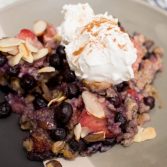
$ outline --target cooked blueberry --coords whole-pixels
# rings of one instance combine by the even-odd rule
[[[47,85],[50,89],[54,88],[62,83],[62,76],[61,75],[57,75],[55,76],[54,76],[48,80]]]
[[[154,56],[156,55],[152,52],[148,52],[144,55],[143,60],[148,59],[149,59]]]
[[[116,88],[118,92],[122,92],[126,90],[129,86],[128,82],[126,81],[125,81],[121,83],[117,85],[116,84]]]
[[[56,53],[63,58],[66,58],[65,46],[61,45],[59,45],[56,50]]]
[[[108,97],[107,99],[110,103],[114,105],[115,108],[118,108],[121,104],[120,99],[116,96],[114,97]]]
[[[50,135],[53,140],[57,141],[64,140],[66,138],[67,134],[65,129],[61,128],[57,128],[57,129],[51,131]]]
[[[80,89],[79,89],[78,85],[74,84],[69,84],[67,85],[67,89],[66,96],[70,99],[76,97],[78,97],[80,93]]]
[[[79,149],[78,147],[79,152],[81,152],[85,150],[86,150],[87,146],[87,145],[84,140],[80,139],[79,142]]]
[[[68,102],[64,102],[62,103],[56,108],[55,115],[55,120],[60,124],[67,124],[71,118],[71,117],[73,113],[73,109],[71,105],[72,104],[66,103]]]
[[[143,101],[144,99],[144,104],[150,107],[150,109],[154,108],[155,104],[155,100],[154,97],[150,96],[146,96],[148,97],[144,97]]]
[[[4,86],[0,85],[0,91],[4,93],[5,94],[9,94],[10,93],[15,94],[16,92],[11,88],[7,85]]]
[[[65,81],[69,83],[75,81],[76,77],[74,72],[67,68],[64,72],[63,74],[64,78]]]
[[[126,131],[127,120],[126,119],[121,113],[117,112],[115,118],[115,122],[116,122],[120,123],[120,127],[123,132],[127,132]]]
[[[0,53],[0,67],[4,66],[6,64],[7,60],[6,56],[5,56]]]
[[[48,151],[49,152],[41,152],[43,153],[37,152],[27,152],[27,158],[32,161],[40,161],[40,162],[45,160],[48,159],[49,159],[55,156],[54,155],[52,152]]]
[[[120,122],[118,123],[125,124],[126,122],[126,118],[119,112],[117,112],[115,116],[115,122]]]
[[[7,72],[9,76],[15,77],[18,76],[18,75],[20,71],[20,67],[16,65],[17,66],[12,66],[14,67],[10,66]]]
[[[105,139],[105,141],[101,142],[104,144],[102,145],[109,146],[113,146],[117,143],[116,142],[115,138],[111,138],[109,139]]]
[[[54,54],[50,56],[49,61],[50,65],[54,67],[55,69],[59,70],[63,68],[63,62],[61,58],[58,54]]]
[[[69,146],[74,152],[79,151],[80,146],[78,142],[77,141],[73,139],[73,141],[72,139],[69,143]]]
[[[0,118],[4,118],[8,117],[11,113],[11,109],[10,105],[6,102],[2,102],[4,103],[0,103]]]
[[[36,85],[36,81],[33,76],[29,75],[30,74],[26,74],[21,78],[20,83],[21,87],[26,91],[27,90],[29,90],[33,89]]]
[[[42,108],[47,107],[47,101],[41,96],[39,96],[35,98],[33,102],[33,104],[36,110]]]

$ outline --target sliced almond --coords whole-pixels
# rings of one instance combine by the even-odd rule
[[[54,103],[59,103],[65,100],[67,98],[64,96],[61,97],[53,99],[50,101],[49,100],[48,107],[52,105]]]
[[[63,141],[58,141],[54,143],[53,142],[52,148],[52,152],[56,154],[57,154],[64,148],[65,144],[65,142]]]
[[[135,136],[133,141],[136,142],[140,142],[148,140],[150,140],[156,137],[156,132],[154,128],[150,127],[146,128],[138,127],[138,132]]]
[[[79,140],[81,136],[82,128],[80,123],[79,123],[75,126],[74,131],[75,139],[78,140]]]
[[[25,44],[20,44],[19,47],[19,51],[21,55],[22,53],[22,56],[23,60],[27,61],[29,63],[33,63],[33,57],[31,53],[27,48]]]
[[[20,39],[16,38],[2,38],[4,39],[0,39],[0,47],[11,47],[21,45],[19,44],[24,43],[24,41]]]
[[[84,140],[88,142],[92,142],[103,141],[105,138],[105,132],[101,131],[103,132],[94,133],[89,135],[84,138]]]
[[[18,53],[17,55],[12,57],[9,59],[9,63],[11,66],[15,66],[15,65],[19,64],[20,61],[22,57],[22,54]]]
[[[40,36],[44,33],[47,27],[47,22],[46,22],[43,20],[39,20],[36,22],[35,23],[33,27],[33,32],[36,34],[34,35]]]
[[[39,49],[34,46],[28,41],[26,41],[26,44],[25,42],[27,49],[28,47],[28,50],[34,53],[37,53]]]
[[[81,138],[83,138],[89,134],[90,132],[90,130],[86,127],[82,127],[81,136]]]
[[[84,91],[82,94],[82,96],[87,112],[92,115],[98,118],[104,118],[105,116],[105,110],[101,103],[99,102],[97,97],[93,94],[88,91]]]
[[[17,50],[17,47],[15,46],[11,47],[0,47],[0,51],[5,52],[9,52],[15,50]]]
[[[40,69],[39,68],[38,73],[46,73],[55,72],[55,68],[53,67],[44,67]]]
[[[13,50],[12,50],[8,52],[10,55],[14,55],[14,56],[18,54],[19,52],[19,51],[18,47],[13,47]]]
[[[40,49],[37,53],[33,55],[34,61],[38,60],[46,56],[49,52],[50,51],[46,48],[42,48],[44,49]]]

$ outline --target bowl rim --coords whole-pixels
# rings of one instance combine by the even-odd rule
[[[129,0],[132,2],[139,3],[139,4],[144,6],[152,10],[154,10],[160,14],[165,15],[163,16],[167,16],[167,11],[166,11],[163,9],[157,6],[150,5],[147,1],[146,3],[146,0]],[[3,12],[4,12],[9,9],[11,9],[11,8],[24,3],[26,2],[30,2],[30,0],[17,0],[17,1],[6,6],[0,9],[0,13]]]

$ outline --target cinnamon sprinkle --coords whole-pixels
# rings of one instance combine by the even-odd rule
[[[83,47],[81,47],[77,50],[73,52],[73,55],[76,56],[80,55],[84,50],[86,46],[85,44]]]
[[[92,29],[95,27],[100,27],[101,25],[101,24],[105,23],[109,23],[113,25],[116,25],[116,23],[110,20],[105,18],[101,18],[100,20],[94,20],[90,23],[86,25],[84,29],[82,30],[81,34],[86,31],[88,32],[92,32]]]

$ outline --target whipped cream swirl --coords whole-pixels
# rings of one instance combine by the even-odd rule
[[[136,61],[137,57],[136,50],[133,45],[128,34],[122,31],[121,30],[118,25],[118,19],[113,18],[111,15],[109,17],[107,14],[92,15],[87,22],[83,23],[83,25],[79,24],[74,33],[68,40],[68,44],[66,46],[67,59],[71,69],[73,70],[78,78],[90,81],[101,82],[105,82],[113,84],[117,84],[123,81],[127,81],[134,78],[134,72],[132,66],[135,61]],[[74,5],[75,9],[78,5]],[[64,32],[64,34],[69,34]],[[67,21],[65,18],[65,22]],[[62,24],[65,25],[65,23]]]

